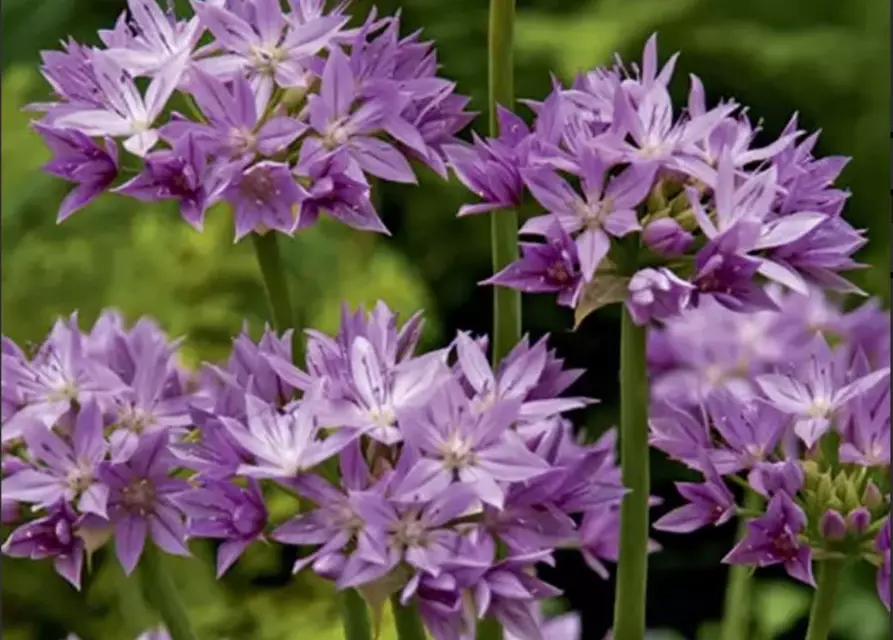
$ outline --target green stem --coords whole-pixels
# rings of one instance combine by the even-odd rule
[[[497,104],[510,109],[514,103],[513,74],[513,41],[515,0],[491,0],[490,5],[488,48],[490,131],[495,138],[499,134]],[[521,297],[519,291],[497,286],[494,290],[494,328],[492,357],[495,366],[514,346],[521,338]],[[518,258],[517,234],[518,230],[518,217],[515,209],[496,211],[491,217],[492,259],[494,274]]]
[[[720,638],[724,640],[747,640],[751,637],[748,632],[750,617],[751,597],[750,599],[751,568],[743,565],[732,565],[729,572]],[[762,505],[762,496],[754,492],[745,492],[744,512],[758,511]],[[747,519],[739,512],[739,523],[736,541],[742,539],[746,533]]]
[[[295,329],[293,312],[282,259],[276,234],[271,231],[264,234],[253,233],[251,237],[260,269],[271,312],[272,322],[276,331],[281,333],[289,329]],[[300,331],[295,330],[292,336],[293,358],[299,354],[299,345]]]
[[[613,636],[614,640],[643,640],[645,632],[645,612],[649,523],[649,495],[648,394],[648,385],[646,363],[646,346],[647,328],[636,326],[625,307],[622,316],[620,355],[620,388],[621,402],[620,435],[622,482],[629,492],[621,504],[620,543],[617,571]]]
[[[340,607],[345,640],[371,640],[372,636],[368,607],[359,593],[353,589],[349,589],[340,593]]]
[[[476,640],[503,640],[503,633],[501,625],[497,620],[491,618],[487,618],[478,622],[476,632]]]
[[[426,636],[425,629],[417,608],[414,604],[404,607],[399,600],[399,594],[391,597],[391,605],[397,631],[397,636],[399,640],[426,640]]]
[[[172,640],[195,640],[185,608],[168,573],[164,570],[164,563],[165,559],[159,550],[152,545],[148,545],[144,550],[139,567],[138,574],[141,590],[144,598],[160,616]]]
[[[836,596],[844,563],[842,560],[827,560],[820,563],[818,574],[817,589],[813,598],[807,633],[805,640],[827,640],[831,627]]]

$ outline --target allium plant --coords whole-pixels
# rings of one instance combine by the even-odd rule
[[[192,0],[188,19],[149,0],[128,0],[128,8],[94,48],[71,40],[43,57],[42,71],[54,91],[54,100],[29,107],[42,115],[33,126],[55,155],[45,170],[75,185],[57,212],[60,223],[105,192],[145,201],[172,200],[197,231],[210,207],[223,202],[232,210],[236,241],[251,234],[274,324],[258,343],[242,332],[227,363],[188,373],[176,363],[177,345],[146,319],[129,329],[118,315],[105,312],[87,334],[73,317],[58,321],[42,346],[26,351],[4,337],[2,361],[3,523],[16,526],[2,547],[6,555],[53,560],[57,571],[77,588],[89,555],[110,543],[126,574],[136,569],[172,640],[195,638],[157,551],[187,556],[190,537],[218,540],[217,573],[222,576],[256,540],[298,546],[307,551],[294,566],[331,580],[342,593],[346,639],[369,640],[389,598],[401,640],[452,640],[567,637],[578,632],[575,619],[544,622],[539,605],[558,592],[535,575],[560,547],[578,548],[592,569],[604,577],[606,561],[619,561],[613,635],[618,640],[643,640],[650,506],[648,455],[649,363],[652,371],[652,443],[704,475],[704,483],[679,485],[688,504],[661,518],[659,528],[684,531],[746,515],[746,535],[726,560],[743,565],[783,564],[794,577],[812,584],[811,559],[824,562],[809,638],[825,638],[839,566],[860,556],[878,565],[881,596],[889,606],[890,541],[889,500],[889,317],[870,305],[846,315],[827,303],[819,289],[857,291],[841,277],[866,239],[840,216],[847,194],[832,185],[847,160],[812,156],[817,136],[803,136],[794,117],[774,143],[754,145],[759,128],[733,100],[708,108],[703,86],[693,76],[687,107],[674,110],[668,91],[676,57],[659,69],[655,37],[646,44],[642,64],[593,69],[530,106],[532,126],[512,111],[512,1],[490,2],[490,135],[464,143],[455,136],[474,118],[452,82],[439,76],[433,44],[399,33],[399,18],[372,14],[352,27],[346,2],[330,9],[318,0]],[[401,326],[386,304],[344,315],[338,335],[327,336],[295,325],[278,242],[328,215],[360,231],[388,232],[371,203],[375,179],[414,184],[413,159],[446,179],[451,172],[477,196],[459,214],[492,213],[494,324],[492,337],[462,334],[441,350],[416,353],[423,320],[417,314]],[[577,320],[607,304],[624,302],[621,338],[621,470],[614,461],[614,431],[589,444],[576,437],[567,414],[591,401],[562,395],[582,372],[567,370],[543,340],[521,338],[520,292],[553,293]],[[302,507],[286,522],[271,522],[266,500],[279,489],[298,495]],[[516,209],[529,193],[544,210],[519,228]],[[727,481],[748,486],[751,506],[739,509]],[[646,350],[647,328],[663,328]],[[833,349],[816,331],[836,332]]]
[[[839,571],[847,562],[866,561],[878,567],[878,596],[890,608],[890,396],[890,316],[872,301],[851,312],[843,312],[815,290],[807,297],[770,288],[766,291],[782,311],[741,316],[715,303],[687,312],[653,335],[650,353],[655,374],[650,443],[703,476],[703,482],[676,484],[686,503],[664,515],[654,525],[659,530],[681,533],[724,523],[736,515],[744,519],[743,535],[723,562],[750,567],[782,566],[794,579],[818,588],[808,638],[826,638]],[[732,489],[740,485],[748,497],[745,507],[738,506]]]

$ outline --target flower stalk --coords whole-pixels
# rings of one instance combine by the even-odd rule
[[[397,631],[397,636],[399,640],[426,640],[426,636],[425,629],[416,605],[403,606],[399,600],[399,595],[394,595],[391,600],[391,605]]]
[[[830,632],[834,610],[834,605],[842,571],[844,567],[844,561],[834,559],[821,562],[818,574],[817,588],[813,600],[807,631],[806,640],[827,640]]]
[[[629,491],[621,504],[620,542],[615,600],[613,636],[614,640],[643,640],[645,632],[645,613],[649,522],[649,497],[650,481],[648,431],[648,386],[646,362],[646,348],[647,328],[636,325],[626,307],[622,315],[620,355],[620,387],[621,401],[620,438],[622,483]]]
[[[272,322],[276,331],[280,333],[290,329],[294,329],[294,321],[293,310],[286,280],[284,266],[276,234],[270,231],[263,234],[252,234],[252,241],[260,270],[271,313]],[[295,330],[292,336],[292,352],[294,358],[298,356],[300,332]]]
[[[186,610],[169,575],[165,569],[163,556],[154,545],[148,545],[144,551],[138,570],[138,577],[143,597],[160,616],[167,630],[171,640],[195,640],[195,636],[192,630]]]
[[[515,0],[491,0],[490,7],[488,45],[490,132],[493,137],[500,135],[497,114],[497,104],[510,109],[514,102],[513,71],[513,41]],[[521,292],[503,287],[494,287],[494,330],[492,355],[495,366],[521,338]],[[491,217],[492,259],[495,274],[505,267],[519,258],[519,251],[517,243],[518,217],[514,208],[496,211]]]
[[[345,640],[371,640],[372,636],[368,607],[359,593],[354,589],[347,589],[340,593],[340,607]]]
[[[745,640],[748,636],[747,631],[750,618],[750,584],[751,567],[742,565],[733,565],[730,569],[726,592],[723,617],[720,636],[722,640]],[[754,491],[746,491],[745,496],[745,502],[743,511],[755,511],[760,512],[762,504],[762,497]],[[746,520],[739,511],[740,518],[736,540],[742,540],[746,533]]]

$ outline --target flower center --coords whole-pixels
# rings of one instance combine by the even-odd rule
[[[81,493],[90,487],[94,480],[92,470],[88,464],[81,462],[77,466],[69,472],[66,479],[68,487],[73,491],[77,493]]]
[[[369,417],[372,423],[377,427],[388,427],[393,426],[396,420],[393,410],[388,407],[372,408],[369,413]]]
[[[147,479],[143,479],[135,480],[129,485],[122,490],[123,496],[123,505],[129,512],[144,516],[155,508],[156,494],[153,484]]]
[[[555,261],[547,267],[546,272],[547,279],[551,282],[560,285],[564,285],[570,282],[571,278],[570,274],[564,262],[560,261]]]
[[[234,128],[229,131],[227,138],[227,147],[230,153],[230,156],[234,159],[242,155],[255,152],[257,141],[255,134],[249,130]]]
[[[786,560],[793,559],[797,554],[798,546],[794,537],[786,527],[784,531],[773,540],[771,549],[774,555],[779,558]]]
[[[827,418],[831,411],[833,405],[828,398],[820,396],[814,399],[811,405],[807,411],[807,416],[814,418]]]
[[[458,470],[472,465],[476,462],[476,457],[472,449],[472,445],[470,441],[462,436],[458,432],[454,432],[443,444],[441,449],[444,465],[451,470]]]
[[[268,170],[262,168],[256,168],[244,175],[239,185],[239,189],[243,197],[254,202],[257,206],[263,206],[268,202],[271,195],[276,195],[279,190],[275,188],[274,181]]]
[[[427,530],[423,523],[419,520],[419,514],[413,511],[408,513],[404,518],[396,524],[393,533],[394,540],[403,546],[410,547],[425,546],[427,542]]]
[[[275,73],[276,65],[286,60],[288,56],[288,51],[284,48],[273,45],[268,45],[264,46],[252,46],[250,50],[250,59],[256,71],[267,75],[271,75]]]
[[[333,122],[328,126],[323,136],[322,144],[326,149],[331,150],[343,146],[350,139],[351,132],[345,120],[341,119]]]

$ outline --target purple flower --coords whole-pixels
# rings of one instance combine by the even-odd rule
[[[848,418],[845,422],[850,427],[843,431],[840,453],[841,461],[868,467],[890,465],[890,427],[891,423],[890,416],[891,405],[889,385],[874,386],[873,391],[881,391],[879,399],[871,398],[869,393],[857,396],[850,400],[845,410]]]
[[[110,487],[108,514],[114,526],[116,554],[126,574],[131,574],[138,563],[148,535],[164,552],[184,556],[190,555],[186,543],[187,530],[181,513],[173,500],[173,496],[190,488],[187,481],[171,478],[170,474],[174,466],[174,459],[168,448],[168,435],[164,430],[143,435],[135,452],[126,463],[111,465],[101,470],[100,479]]]
[[[588,401],[581,398],[527,398],[539,382],[544,372],[548,357],[545,340],[540,341],[531,348],[524,339],[503,359],[495,374],[486,358],[485,351],[467,333],[459,332],[455,341],[459,368],[465,380],[474,392],[473,405],[476,410],[486,412],[489,408],[502,401],[517,403],[517,418],[523,421],[534,421],[551,417],[563,412],[583,407]]]
[[[847,529],[847,525],[846,521],[838,510],[830,509],[823,513],[819,521],[818,527],[820,535],[827,540],[838,541],[846,538]]]
[[[498,620],[508,633],[516,636],[533,640],[544,640],[535,607],[539,601],[560,595],[560,591],[531,574],[531,569],[537,561],[550,561],[548,554],[532,554],[505,559],[492,567],[472,589],[474,606],[479,620],[486,617]]]
[[[451,521],[465,514],[475,504],[474,495],[466,486],[456,485],[445,489],[434,499],[423,506],[401,505],[388,500],[378,492],[372,491],[357,496],[354,505],[365,526],[358,536],[357,549],[350,558],[338,583],[339,588],[355,587],[378,579],[388,574],[403,561],[415,569],[436,577],[442,570],[442,566],[451,556],[451,549],[457,534],[444,527]]]
[[[524,183],[520,170],[526,163],[526,158],[530,151],[531,134],[526,124],[517,116],[502,106],[496,106],[499,125],[499,138],[484,140],[474,134],[474,145],[450,144],[443,146],[443,151],[460,182],[485,202],[480,204],[463,206],[459,211],[460,216],[484,213],[500,209],[515,207],[521,203],[524,191]]]
[[[221,164],[209,164],[193,133],[187,133],[175,142],[172,150],[164,150],[147,154],[142,172],[134,178],[118,187],[113,191],[144,201],[177,200],[184,219],[199,231],[203,228],[204,216],[208,208],[218,200],[229,179],[229,166]]]
[[[163,72],[168,65],[175,64],[183,57],[189,55],[198,42],[203,30],[196,16],[186,22],[175,21],[170,14],[164,14],[155,0],[128,0],[129,20],[124,13],[119,21],[122,29],[111,32],[106,32],[104,40],[108,47],[108,51],[124,69],[135,76],[153,76]]]
[[[57,572],[77,589],[80,589],[81,575],[84,552],[84,543],[77,533],[77,516],[71,507],[65,502],[61,502],[51,508],[47,515],[27,523],[14,530],[3,544],[2,550],[7,556],[28,558],[36,560],[52,557],[54,561],[54,567]]]
[[[835,377],[834,357],[824,338],[818,337],[814,340],[812,357],[801,369],[799,379],[781,374],[767,374],[757,378],[756,383],[772,404],[780,410],[795,417],[794,431],[808,447],[812,447],[831,427],[831,420],[845,403],[871,389],[890,375],[890,367],[877,370],[844,385]]]
[[[771,456],[782,439],[788,427],[789,419],[784,413],[762,403],[749,400],[745,401],[731,392],[724,390],[715,390],[707,396],[705,402],[713,427],[722,440],[722,446],[708,454],[721,473],[731,473],[743,469],[751,468]]]
[[[115,463],[124,462],[134,453],[143,434],[158,431],[182,430],[190,424],[189,405],[189,396],[184,393],[171,393],[170,385],[172,361],[176,347],[160,340],[144,347],[135,363],[133,378],[129,389],[116,395],[112,404],[116,413],[115,429],[109,437],[111,462]]]
[[[217,553],[217,578],[221,577],[235,562],[252,542],[263,538],[267,520],[267,511],[258,482],[250,479],[246,489],[225,481],[206,478],[196,487],[174,496],[173,500],[187,517],[189,537],[224,539]]]
[[[673,272],[665,268],[657,269],[645,268],[633,275],[629,282],[629,295],[625,304],[634,322],[638,325],[643,326],[653,321],[665,321],[678,316],[688,305],[694,286],[676,276]]]
[[[242,465],[237,470],[238,474],[256,478],[288,479],[312,468],[336,454],[359,435],[359,431],[347,429],[338,430],[322,440],[323,430],[313,413],[314,400],[306,400],[299,406],[289,409],[283,414],[272,409],[263,401],[250,395],[245,395],[246,417],[245,423],[226,417],[220,418],[232,438],[255,457],[256,462]]]
[[[345,148],[324,154],[307,154],[303,146],[295,172],[300,182],[303,178],[308,184],[304,189],[298,223],[300,229],[314,224],[322,212],[353,228],[384,233],[389,233],[375,210],[370,199],[371,189],[364,175],[357,165],[350,160],[350,156]]]
[[[321,412],[326,421],[355,429],[386,445],[392,445],[401,441],[405,435],[397,425],[398,418],[406,408],[424,403],[444,380],[449,379],[449,370],[445,364],[445,354],[441,352],[432,352],[421,357],[409,359],[395,365],[384,361],[371,342],[363,336],[357,336],[349,348],[349,380],[351,387],[344,398],[332,399]]]
[[[789,576],[815,587],[812,569],[812,553],[809,545],[801,542],[798,537],[806,525],[806,516],[786,492],[779,492],[770,499],[766,515],[747,522],[747,534],[722,561],[727,563],[762,567],[782,563]]]
[[[73,128],[89,136],[126,136],[123,148],[138,156],[145,156],[158,140],[158,132],[152,128],[176,87],[184,71],[187,59],[184,55],[164,67],[152,80],[144,97],[138,90],[132,77],[124,71],[108,52],[94,51],[90,58],[97,82],[102,94],[101,98],[106,107],[97,109],[87,105],[73,109],[54,121],[55,126]]]
[[[665,217],[654,220],[646,225],[642,234],[642,240],[653,252],[665,257],[672,257],[684,254],[694,241],[694,236],[686,230],[673,218]]]
[[[106,137],[104,148],[79,130],[54,127],[35,122],[34,127],[54,154],[54,158],[42,168],[45,171],[70,182],[76,183],[77,187],[67,195],[60,206],[57,221],[61,222],[91,202],[109,188],[118,175],[118,151],[113,139]]]
[[[531,170],[524,174],[525,182],[533,195],[548,211],[549,215],[534,218],[525,223],[520,232],[545,235],[553,221],[557,221],[572,235],[577,234],[575,241],[580,261],[583,279],[590,282],[595,271],[610,249],[610,237],[621,238],[641,228],[635,208],[644,199],[651,187],[654,171],[632,166],[610,180],[608,176],[609,165],[592,153],[580,159],[580,177],[584,196],[580,198],[563,179],[551,171]]]
[[[98,481],[98,468],[109,447],[103,436],[103,414],[94,400],[80,407],[68,440],[64,440],[41,424],[36,424],[25,431],[25,441],[32,456],[42,464],[15,472],[3,480],[4,498],[34,504],[38,507],[48,508],[60,501],[68,503],[76,502],[78,510],[82,513],[93,513],[101,517],[106,517],[106,506],[109,492],[108,487]]]
[[[333,47],[322,72],[320,92],[308,97],[308,110],[310,126],[320,135],[320,139],[309,139],[303,144],[309,148],[301,150],[311,155],[340,148],[346,148],[352,159],[363,171],[380,178],[396,182],[415,183],[416,179],[407,159],[391,144],[372,135],[377,131],[386,129],[394,114],[399,114],[401,107],[399,94],[379,95],[362,103],[358,109],[351,114],[351,107],[358,96],[357,80],[347,57],[339,47]]]
[[[705,482],[700,484],[681,482],[676,483],[677,490],[689,503],[666,514],[653,524],[656,529],[678,533],[688,533],[710,524],[718,526],[727,522],[735,515],[736,509],[735,498],[726,486],[715,467],[705,461]]]
[[[87,105],[99,109],[105,108],[107,103],[95,73],[91,57],[93,49],[71,39],[62,45],[66,51],[41,51],[42,66],[40,71],[48,81],[57,97],[66,102],[32,105],[28,109],[47,112],[47,125],[52,125],[59,116]]]
[[[529,450],[517,434],[509,428],[517,418],[519,403],[511,400],[497,401],[482,412],[475,411],[459,383],[447,382],[421,408],[408,410],[398,415],[406,441],[422,454],[395,489],[396,499],[409,498],[415,502],[429,501],[457,481],[470,487],[474,494],[484,502],[502,508],[506,494],[499,483],[524,482],[547,471],[550,467],[544,460]]]
[[[748,475],[748,482],[755,491],[768,498],[782,491],[792,498],[803,488],[805,480],[805,473],[800,464],[792,460],[786,460],[778,462],[763,462],[756,464]]]
[[[258,0],[252,11],[236,7],[228,8],[215,2],[192,0],[192,6],[201,22],[214,36],[219,49],[224,49],[220,54],[202,58],[195,64],[207,73],[226,79],[246,73],[265,103],[272,94],[274,83],[282,87],[305,87],[308,82],[307,71],[304,65],[308,59],[332,43],[342,26],[348,21],[348,17],[340,15],[323,16],[320,11],[302,15],[303,20],[286,20],[278,0]]]
[[[751,313],[755,311],[768,310],[777,311],[777,305],[761,286],[754,279],[762,264],[757,258],[726,252],[720,244],[711,242],[698,252],[695,259],[696,274],[693,283],[696,289],[692,298],[693,304],[699,304],[701,294],[708,294],[725,307],[733,311]]]
[[[303,194],[301,189],[296,183],[288,164],[270,161],[262,161],[237,174],[222,193],[222,198],[233,204],[235,219],[235,239],[238,241],[252,231],[260,233],[274,230],[291,235],[297,228]]]
[[[508,287],[529,293],[557,293],[559,305],[571,307],[575,306],[581,291],[583,282],[576,245],[561,225],[556,221],[547,231],[545,238],[547,243],[520,243],[522,257],[482,283]]]
[[[255,105],[256,97],[250,84],[243,76],[237,76],[228,87],[218,78],[198,70],[190,70],[188,88],[206,119],[206,124],[195,123],[181,118],[173,120],[160,131],[165,139],[175,141],[191,132],[202,149],[211,155],[236,161],[249,161],[257,155],[272,156],[286,149],[306,131],[307,126],[299,120],[286,116],[276,116],[262,120],[262,112],[267,106],[266,102]]]
[[[73,401],[83,405],[91,399],[102,400],[126,388],[122,382],[108,367],[87,357],[84,351],[83,336],[78,328],[76,315],[72,315],[67,321],[59,320],[55,323],[48,338],[31,362],[23,361],[4,355],[4,376],[10,384],[16,384],[19,388],[23,405],[4,425],[4,429],[15,432],[35,418],[50,428],[71,408]]]
[[[362,499],[360,492],[367,488],[365,481],[370,472],[364,462],[357,460],[358,455],[348,455],[347,450],[340,458],[343,481],[347,492],[336,488],[318,476],[307,474],[297,477],[291,484],[302,496],[314,502],[318,508],[290,519],[279,527],[271,534],[271,538],[281,543],[295,545],[320,545],[315,551],[296,562],[293,571],[297,573],[307,566],[330,557],[343,561],[342,551],[364,528],[364,522],[356,510],[356,499]]]

